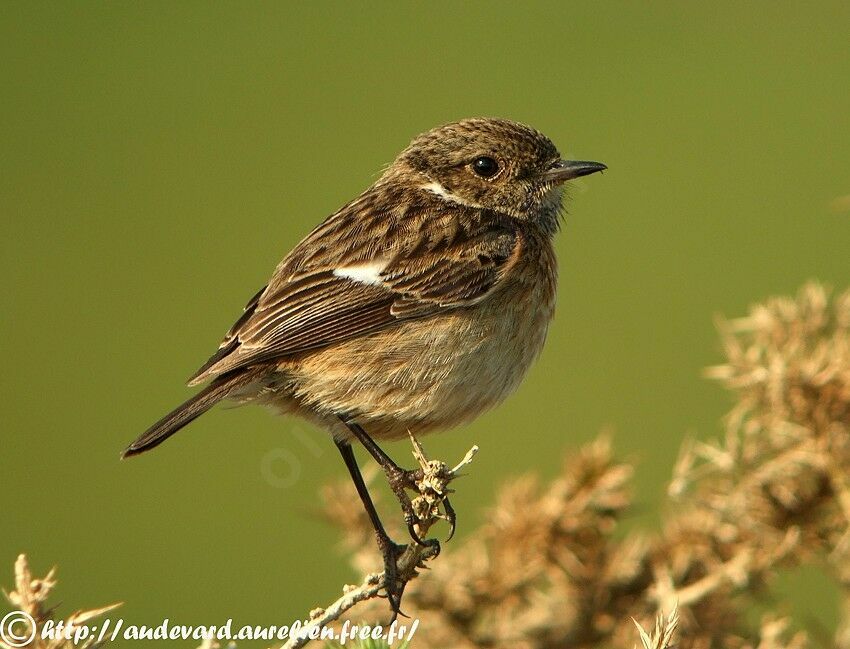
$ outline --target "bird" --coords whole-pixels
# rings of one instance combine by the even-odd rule
[[[194,396],[160,419],[128,446],[122,457],[134,456],[157,446],[219,402],[254,403],[305,419],[331,434],[373,525],[384,563],[385,587],[395,618],[405,584],[398,582],[396,561],[403,546],[390,539],[376,511],[354,455],[353,444],[360,443],[381,466],[400,501],[411,538],[421,544],[435,543],[418,537],[405,489],[413,487],[411,475],[385,454],[377,442],[453,428],[497,405],[516,389],[542,348],[555,307],[557,270],[553,241],[562,221],[564,188],[567,181],[608,169],[603,163],[563,159],[551,140],[533,127],[506,119],[473,117],[439,126],[415,137],[370,187],[319,224],[279,263],[267,284],[252,297],[215,352],[189,379],[189,386],[205,384]],[[455,513],[445,501],[453,533]]]

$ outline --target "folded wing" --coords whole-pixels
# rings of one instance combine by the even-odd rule
[[[224,339],[218,351],[189,379],[192,385],[227,372],[322,347],[375,332],[413,318],[424,318],[447,309],[460,308],[477,303],[493,291],[519,254],[523,238],[510,221],[475,210],[422,208],[394,216],[367,209],[361,199],[329,218],[295,248],[279,266],[268,285],[254,297]]]

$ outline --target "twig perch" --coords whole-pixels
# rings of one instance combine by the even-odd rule
[[[460,475],[460,471],[470,463],[479,449],[474,445],[459,463],[452,468],[441,461],[428,459],[420,443],[410,434],[414,457],[420,465],[422,477],[416,481],[419,493],[412,501],[414,509],[419,519],[416,525],[423,538],[433,524],[446,517],[443,511],[446,499],[452,491],[447,485]],[[368,574],[360,585],[344,587],[342,596],[326,607],[312,610],[309,621],[298,635],[289,639],[280,649],[299,649],[311,642],[310,631],[328,626],[359,603],[378,597],[385,584],[385,576],[383,572]],[[416,576],[417,570],[439,553],[438,546],[421,546],[411,541],[398,561],[398,578],[406,583]]]

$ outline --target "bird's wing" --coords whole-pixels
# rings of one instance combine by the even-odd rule
[[[413,202],[402,215],[381,213],[355,201],[319,226],[287,256],[277,269],[268,285],[248,303],[244,312],[225,337],[219,349],[189,381],[194,384],[232,370],[318,348],[384,329],[404,320],[426,317],[447,309],[473,305],[488,295],[518,259],[522,245],[522,235],[509,220],[460,207],[436,208],[432,201],[417,207]]]

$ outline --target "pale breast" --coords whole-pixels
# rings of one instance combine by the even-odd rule
[[[339,434],[338,413],[352,415],[375,438],[391,438],[455,426],[469,420],[497,404],[514,391],[541,350],[554,309],[555,283],[554,255],[547,241],[538,254],[525,256],[497,292],[475,306],[402,323],[384,331],[319,350],[282,365],[279,386],[264,399],[281,408],[323,423]]]

